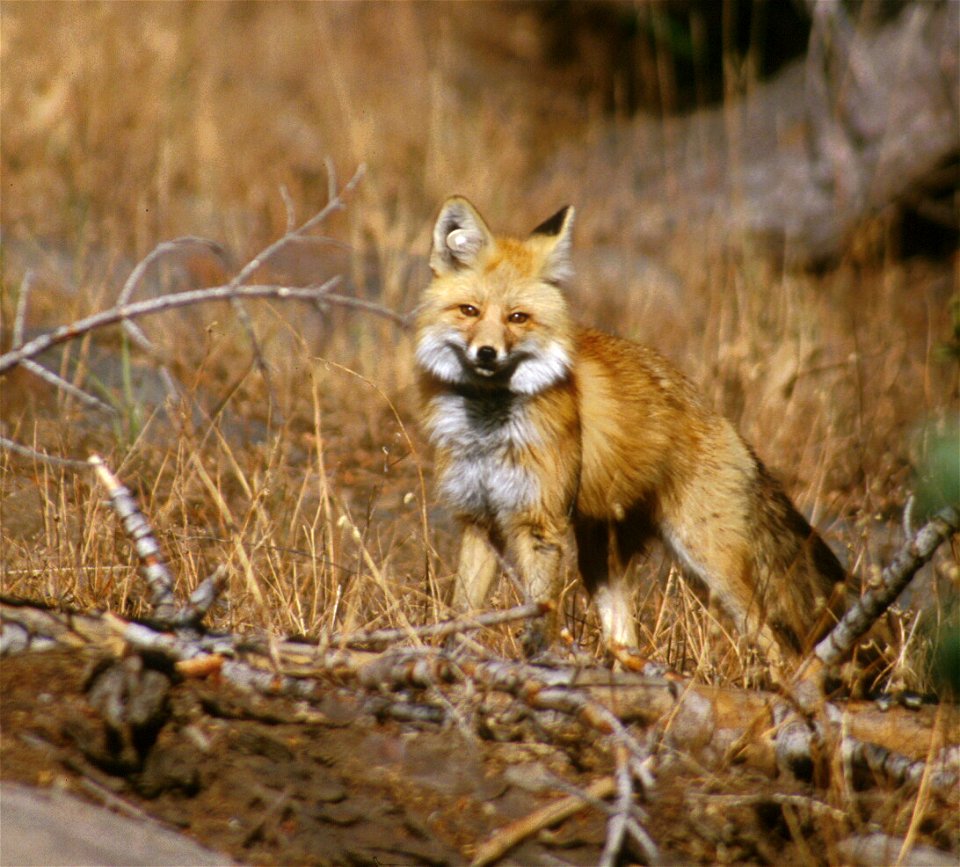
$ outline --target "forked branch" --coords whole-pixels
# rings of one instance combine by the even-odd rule
[[[231,304],[251,340],[258,367],[267,378],[267,367],[243,302],[252,299],[298,300],[311,302],[322,313],[332,305],[380,316],[403,328],[409,327],[408,317],[375,302],[334,293],[341,279],[337,276],[319,285],[303,287],[247,283],[265,264],[289,244],[302,238],[335,212],[345,207],[345,200],[362,179],[365,170],[362,165],[339,193],[331,176],[330,200],[325,207],[301,225],[291,228],[281,237],[267,246],[241,267],[228,283],[213,287],[166,294],[140,301],[131,300],[150,268],[162,258],[188,247],[203,249],[225,262],[227,256],[218,244],[202,238],[186,237],[161,243],[134,267],[118,295],[114,306],[39,335],[28,341],[24,340],[26,314],[33,276],[28,272],[22,281],[15,314],[12,347],[0,356],[0,376],[19,366],[89,407],[103,412],[116,413],[113,407],[46,368],[37,361],[38,356],[56,347],[105,327],[120,324],[133,342],[147,353],[155,353],[155,347],[137,323],[138,319],[197,304],[226,301]],[[35,459],[79,468],[83,463],[66,461],[0,437],[0,448]],[[170,394],[180,394],[171,374],[161,364],[160,373]]]

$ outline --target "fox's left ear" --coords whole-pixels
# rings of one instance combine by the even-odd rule
[[[571,258],[572,238],[572,229],[575,212],[573,206],[566,206],[535,228],[531,234],[530,239],[542,251],[541,278],[547,282],[556,285],[564,285],[573,277],[573,270]]]

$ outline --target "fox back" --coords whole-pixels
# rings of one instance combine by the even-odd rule
[[[460,610],[483,606],[502,561],[518,570],[529,598],[540,601],[558,598],[567,571],[576,566],[597,607],[606,640],[612,648],[637,645],[630,589],[624,578],[630,559],[659,537],[688,571],[703,580],[741,631],[776,658],[792,661],[826,630],[842,609],[844,570],[729,421],[711,410],[683,374],[651,348],[578,325],[570,317],[565,288],[572,276],[570,257],[573,210],[566,207],[524,239],[495,237],[470,202],[456,196],[445,203],[435,224],[430,263],[434,276],[418,307],[416,349],[425,426],[435,446],[440,493],[456,512],[464,530],[452,602]],[[527,635],[527,651],[534,652],[552,637],[553,623]]]

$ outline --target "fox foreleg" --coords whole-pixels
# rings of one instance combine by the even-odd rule
[[[454,581],[452,600],[452,607],[458,611],[467,611],[482,608],[485,604],[498,571],[498,555],[494,548],[487,529],[473,522],[468,522],[464,524],[459,556],[458,569]]]
[[[522,579],[525,601],[557,603],[562,592],[566,575],[571,566],[573,550],[572,530],[567,521],[532,519],[518,519],[506,528],[504,534],[508,556],[516,566]],[[523,648],[528,657],[546,649],[557,636],[558,615],[555,607],[543,620],[529,624],[522,638]]]

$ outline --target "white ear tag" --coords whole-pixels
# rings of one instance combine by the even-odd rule
[[[483,242],[480,234],[468,229],[461,228],[451,231],[446,237],[446,244],[455,257],[462,260],[471,258],[479,252]]]

